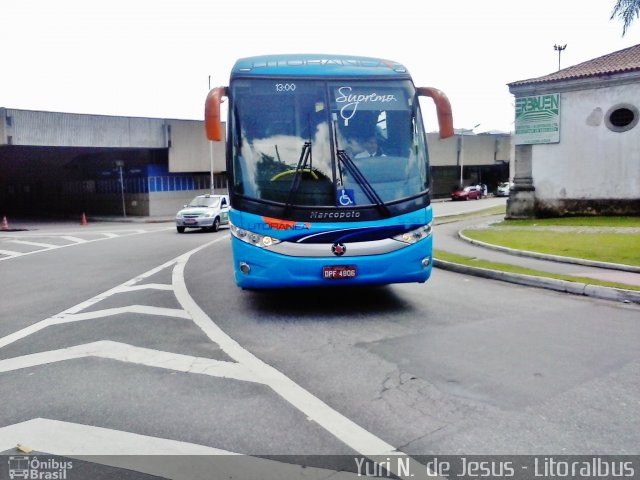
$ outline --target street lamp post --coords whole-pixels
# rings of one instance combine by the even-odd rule
[[[460,176],[459,183],[461,189],[463,186],[463,179],[464,157],[464,137],[465,133],[473,133],[474,130],[482,124],[478,123],[473,128],[469,129],[461,129],[460,132]]]
[[[214,192],[214,174],[213,151],[213,141],[209,139],[209,149],[210,171],[210,193],[213,194]],[[211,89],[211,75],[209,75],[208,80],[209,92]]]
[[[562,51],[566,49],[567,45],[567,44],[560,46],[562,45],[555,44],[554,47],[554,51],[555,49],[558,53],[558,71],[561,70],[561,55]]]
[[[123,217],[126,218],[126,206],[124,189],[123,172],[124,161],[120,160],[116,160],[114,163],[117,168],[119,172],[119,181],[121,188],[121,195],[122,205]]]

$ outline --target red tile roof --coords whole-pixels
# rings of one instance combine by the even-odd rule
[[[640,44],[575,65],[541,77],[517,81],[508,84],[509,87],[524,85],[575,79],[635,71],[640,70]]]

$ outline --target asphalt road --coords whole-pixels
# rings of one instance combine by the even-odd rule
[[[26,444],[38,452],[83,455],[114,455],[239,453],[262,459],[276,455],[287,455],[285,479],[304,474],[295,465],[319,463],[317,455],[385,454],[394,449],[410,455],[531,454],[637,454],[640,437],[640,375],[638,306],[595,300],[435,270],[428,283],[373,288],[272,292],[243,292],[231,282],[228,232],[177,234],[171,224],[110,224],[60,227],[52,226],[0,235],[0,250],[18,252],[0,260],[0,451],[13,455],[16,443]],[[176,478],[210,478],[200,471],[172,473],[170,466],[131,466],[129,457],[118,464],[134,470]]]

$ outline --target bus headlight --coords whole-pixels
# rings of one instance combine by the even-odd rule
[[[403,242],[409,244],[413,244],[421,240],[430,236],[432,232],[432,224],[430,223],[420,227],[411,231],[406,232],[402,234],[391,237],[395,240]]]
[[[261,235],[244,229],[239,228],[234,225],[230,223],[230,227],[231,235],[240,240],[246,243],[262,248],[266,248],[279,243],[281,241],[270,236],[265,235]]]

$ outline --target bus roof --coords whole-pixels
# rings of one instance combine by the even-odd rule
[[[243,58],[237,60],[231,72],[231,78],[239,77],[274,76],[323,77],[347,77],[374,76],[381,77],[410,78],[408,70],[403,65],[394,61],[370,57],[339,55],[307,54],[286,54],[284,55],[268,55]]]

